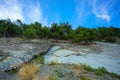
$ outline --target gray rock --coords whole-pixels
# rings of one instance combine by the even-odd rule
[[[0,71],[9,70],[13,68],[15,66],[13,65],[18,65],[18,66],[22,64],[23,63],[30,61],[32,58],[33,60],[33,57],[37,54],[42,54],[48,51],[52,46],[53,45],[44,42],[40,43],[35,44],[37,43],[19,43],[19,41],[16,42],[15,40],[11,40],[11,44],[10,42],[8,46],[3,40],[3,43],[1,39],[0,46],[4,47],[4,49],[0,48],[5,52],[9,52],[9,55],[6,57],[2,56],[2,58],[0,55]]]
[[[8,70],[12,69],[13,68],[15,64],[20,65],[24,62],[22,59],[15,58],[11,57],[8,57],[1,62],[0,63],[0,69],[1,71]]]

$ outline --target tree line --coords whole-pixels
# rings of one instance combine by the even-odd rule
[[[115,42],[116,40],[116,38],[120,37],[120,28],[115,27],[113,26],[107,27],[103,26],[96,28],[89,28],[81,26],[79,26],[75,29],[72,29],[72,26],[67,22],[57,24],[59,23],[52,23],[51,26],[43,26],[41,23],[37,22],[29,24],[26,24],[21,21],[22,20],[17,20],[12,22],[10,19],[5,19],[7,20],[0,20],[0,37],[20,37],[26,39],[42,38],[43,39],[55,39],[56,41],[59,40],[69,40],[75,42],[84,42],[82,41],[87,42],[98,41]]]

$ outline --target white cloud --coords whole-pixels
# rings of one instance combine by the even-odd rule
[[[40,5],[39,4],[35,5],[31,5],[33,4],[29,5],[28,9],[29,7],[28,11],[29,9],[28,13],[28,17],[32,20],[32,22],[36,21],[40,21],[41,17],[42,17],[42,13],[40,7]]]
[[[37,21],[38,22],[42,23],[42,25],[47,25],[47,19],[43,17],[43,13],[39,3],[35,4],[37,5],[30,4],[28,8],[27,6],[28,10],[28,18],[33,22]]]
[[[4,19],[11,18],[9,19],[14,20],[19,19],[23,21],[24,19],[22,12],[22,5],[17,2],[17,0],[3,0],[2,4],[1,2],[0,5],[0,19]]]
[[[9,18],[14,21],[17,19],[19,19],[24,22],[28,22],[29,23],[37,21],[43,24],[44,25],[48,25],[47,22],[47,20],[44,16],[42,10],[40,6],[40,4],[38,1],[36,4],[32,2],[29,1],[21,3],[19,0],[2,0],[4,1],[0,1],[0,19],[5,19]]]
[[[97,17],[105,20],[109,22],[110,20],[110,15],[108,15],[106,8],[106,7],[108,4],[106,2],[106,5],[103,5],[104,3],[99,6],[98,4],[96,7],[96,0],[93,0],[93,12],[96,16]],[[108,3],[109,3],[109,2],[108,1]],[[101,5],[102,5],[102,6],[101,7]]]

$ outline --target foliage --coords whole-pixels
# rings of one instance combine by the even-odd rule
[[[103,26],[96,28],[89,28],[81,26],[76,27],[78,28],[72,29],[72,27],[68,22],[57,24],[59,23],[54,23],[50,26],[42,26],[42,24],[38,22],[37,22],[30,24],[26,24],[21,22],[23,21],[19,20],[12,22],[9,18],[5,20],[0,20],[0,37],[19,37],[23,36],[21,37],[28,39],[32,39],[37,37],[40,38],[51,39],[55,39],[57,41],[58,39],[65,40],[71,40],[73,42],[78,42],[76,43],[83,42],[87,42],[98,41],[102,41],[104,40],[106,42],[113,42],[111,43],[115,42],[117,37],[120,37],[120,28],[115,28],[117,27],[111,26],[107,27]]]
[[[116,38],[111,37],[107,37],[103,40],[105,40],[105,42],[109,42],[112,43],[116,42]]]
[[[34,56],[34,58],[36,61],[37,62],[43,64],[44,64],[44,56],[42,56],[38,54]]]
[[[90,71],[94,71],[94,69],[88,65],[84,64],[81,64],[81,65],[85,70]]]
[[[19,71],[17,70],[19,69],[12,69],[8,71],[9,74],[13,74]]]
[[[109,74],[111,76],[116,78],[120,78],[120,75],[118,75],[114,73],[108,72],[104,67],[100,67],[97,69],[95,69],[89,66],[90,65],[81,64],[80,66],[86,70],[88,71],[92,71],[93,72],[97,75]],[[76,67],[76,66],[75,65],[75,67]],[[77,67],[78,69],[78,66]]]
[[[89,80],[87,76],[82,76],[81,80]]]
[[[104,73],[108,73],[106,69],[103,67],[101,67],[95,70],[95,72],[96,75],[102,75]]]
[[[37,33],[35,29],[33,28],[30,28],[26,29],[23,33],[23,39],[32,39],[37,38]]]
[[[114,73],[108,73],[109,75],[113,77],[118,78],[120,79],[120,75],[118,75]]]

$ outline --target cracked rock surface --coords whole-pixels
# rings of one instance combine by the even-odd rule
[[[19,38],[1,38],[0,41],[0,71],[9,70],[13,68],[15,64],[16,65],[20,66],[22,63],[30,61],[36,54],[42,54],[48,51],[48,49],[50,49],[52,45],[52,44],[47,43],[43,40],[35,40],[27,42],[21,41],[21,39]]]

